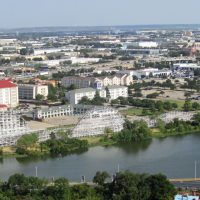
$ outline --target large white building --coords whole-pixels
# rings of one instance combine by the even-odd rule
[[[88,99],[92,100],[95,96],[96,92],[98,91],[100,97],[105,98],[107,97],[112,100],[116,99],[119,97],[128,97],[128,87],[123,86],[119,86],[115,85],[113,86],[108,86],[105,88],[100,89],[98,90],[91,88],[86,88],[73,90],[68,92],[66,92],[65,96],[69,103],[74,105],[79,103],[79,102],[82,98],[83,97],[88,97]]]
[[[6,105],[8,107],[12,107],[10,108],[18,106],[19,101],[18,94],[18,86],[12,82],[8,80],[0,80],[0,104]]]
[[[172,73],[172,71],[167,69],[160,70],[157,68],[146,68],[144,69],[132,71],[133,76],[135,76],[140,79],[140,78],[152,76],[155,77],[167,76],[167,77],[171,75]]]
[[[86,96],[87,97],[89,97],[87,98],[91,100],[95,97],[96,91],[96,90],[92,88],[84,88],[82,89],[78,89],[67,92],[66,93],[65,95],[66,99],[70,102],[68,103],[75,105],[73,104],[78,104],[81,99]],[[99,92],[100,97],[105,98],[106,98],[106,90],[104,89],[102,90],[98,90]]]
[[[128,97],[128,87],[124,86],[117,86],[113,85],[115,86],[109,86],[107,87],[108,91],[106,92],[109,92],[110,98],[112,100],[117,99],[119,97]]]
[[[34,109],[33,114],[33,119],[37,119],[41,120],[51,118],[61,117],[66,116],[73,116],[85,114],[85,112],[91,109],[92,105],[83,105],[79,104],[77,105],[73,105],[67,104],[69,105],[55,106],[47,108],[40,108]]]
[[[25,84],[21,84],[17,87],[19,87],[18,91],[19,93],[19,99],[36,99],[36,96],[39,94],[44,96],[44,98],[47,98],[48,94],[48,86],[46,85],[37,85]]]

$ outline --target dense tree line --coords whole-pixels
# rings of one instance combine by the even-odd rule
[[[160,120],[158,121],[157,126],[159,129],[161,133],[168,135],[175,133],[179,133],[180,134],[182,133],[194,131],[194,132],[200,130],[200,113],[196,113],[191,121],[185,121],[177,119],[177,118],[173,120],[173,121],[166,124]]]
[[[186,83],[185,82],[182,86],[181,84],[181,88],[192,89],[199,91],[200,91],[200,80],[197,78],[193,78],[195,79],[185,79]]]
[[[168,111],[173,110],[178,108],[178,105],[176,103],[172,103],[169,101],[163,101],[157,100],[159,101],[147,99],[140,99],[130,98],[132,97],[126,98],[120,97],[118,100],[119,103],[123,105],[129,105],[137,107],[147,108],[153,111]]]
[[[158,97],[160,94],[161,93],[156,92],[146,95],[146,98],[150,98],[154,99]]]
[[[81,140],[73,138],[68,138],[68,134],[64,133],[61,132],[56,134],[52,133],[51,135],[51,139],[48,140],[40,143],[38,141],[38,136],[35,134],[30,134],[21,136],[18,140],[17,143],[16,153],[18,154],[30,156],[37,156],[48,155],[50,154],[52,156],[65,155],[76,152],[81,151],[81,152],[87,150],[89,146],[87,140]]]
[[[172,200],[176,192],[174,186],[170,183],[164,175],[159,174],[155,175],[141,174],[134,174],[130,172],[126,171],[127,172],[120,172],[115,174],[112,181],[109,177],[108,172],[97,172],[93,179],[94,185],[90,186],[85,183],[71,186],[69,182],[66,178],[59,178],[51,182],[46,179],[42,179],[35,177],[27,177],[22,174],[17,174],[13,175],[5,182],[0,184],[0,199],[3,200]]]
[[[161,83],[162,82],[157,82],[153,80],[149,82],[142,81],[141,83],[136,83],[129,86],[130,89],[134,89],[136,91],[142,88],[155,87],[169,88],[173,90],[176,88],[175,84],[172,83],[170,79],[167,79],[167,80]]]
[[[193,102],[189,99],[186,99],[184,105],[183,106],[183,110],[186,111],[195,111],[200,110],[200,104],[197,102]]]
[[[81,140],[73,138],[65,138],[67,139],[62,138],[60,139],[50,139],[46,141],[41,143],[40,146],[44,149],[46,149],[46,147],[52,156],[57,155],[64,155],[75,152],[80,151],[87,150],[88,148],[88,144],[87,140]]]
[[[75,76],[77,74],[87,72],[91,72],[95,69],[91,68],[87,69],[82,68],[80,69],[76,69],[78,70],[73,69],[69,71],[66,72],[62,71],[58,71],[57,73],[53,73],[52,75],[53,79],[58,80],[60,80],[64,77],[71,76]]]

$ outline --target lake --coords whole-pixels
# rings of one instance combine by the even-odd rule
[[[99,146],[90,148],[88,151],[63,157],[55,158],[36,159],[24,158],[5,158],[0,160],[0,179],[5,180],[11,175],[15,173],[23,173],[26,175],[30,175],[35,176],[36,168],[39,177],[44,177],[49,178],[65,177],[72,181],[80,181],[82,175],[86,176],[86,181],[90,181],[96,172],[105,170],[112,174],[119,170],[121,171],[128,170],[132,172],[147,173],[162,173],[171,178],[190,178],[194,177],[195,160],[200,162],[200,134],[191,134],[191,135],[168,137],[169,138],[155,139],[151,140],[129,145],[121,145],[105,147],[101,147]],[[197,162],[197,177],[200,177],[200,163]]]

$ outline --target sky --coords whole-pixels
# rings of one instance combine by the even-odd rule
[[[0,5],[1,9],[0,14],[0,28],[9,28],[32,27],[59,26],[96,26],[119,25],[135,25],[158,24],[200,24],[200,14],[199,10],[200,6],[200,0],[0,0]]]

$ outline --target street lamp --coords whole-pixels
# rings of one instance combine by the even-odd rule
[[[38,168],[39,167],[35,166],[35,176],[38,177]]]
[[[197,163],[200,162],[195,160],[195,181],[197,177]]]

